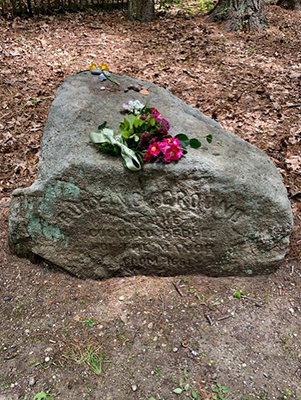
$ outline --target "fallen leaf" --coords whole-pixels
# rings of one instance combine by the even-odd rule
[[[290,168],[294,171],[301,170],[301,157],[299,156],[291,156],[290,158],[286,159],[286,164],[290,166]]]

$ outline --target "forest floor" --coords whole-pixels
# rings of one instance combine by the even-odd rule
[[[244,399],[280,400],[301,399],[301,263],[300,259],[301,227],[301,143],[301,15],[271,5],[266,7],[270,27],[256,35],[245,32],[226,33],[218,25],[206,24],[204,15],[188,15],[184,13],[163,13],[151,24],[129,22],[120,10],[112,13],[94,12],[49,16],[32,19],[0,19],[0,303],[0,400],[50,399],[63,400],[102,399],[106,400],[195,399],[239,400]],[[14,189],[30,185],[36,178],[40,141],[48,112],[56,90],[67,76],[88,68],[92,61],[108,63],[112,72],[155,82],[220,123],[223,127],[262,149],[275,163],[283,177],[293,209],[295,225],[287,258],[282,267],[274,274],[249,278],[213,278],[194,276],[170,278],[147,277],[116,278],[105,281],[81,280],[51,268],[47,264],[35,265],[12,254],[8,246],[8,215],[10,196]],[[232,296],[236,291],[246,291],[246,297],[240,300]]]

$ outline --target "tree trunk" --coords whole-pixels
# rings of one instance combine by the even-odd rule
[[[301,0],[278,0],[277,5],[282,7],[283,8],[293,10],[300,10],[301,8]]]
[[[264,0],[219,0],[219,1],[211,12],[208,20],[209,22],[224,21],[225,29],[229,31],[233,31],[243,29],[247,29],[252,31],[256,31],[260,30],[265,26],[267,26],[267,22],[264,10]]]
[[[129,18],[132,19],[138,20],[144,22],[148,22],[152,21],[155,17],[154,0],[129,0],[129,6],[128,8]]]
[[[31,18],[33,15],[31,1],[32,0],[27,0],[27,6],[28,14]]]

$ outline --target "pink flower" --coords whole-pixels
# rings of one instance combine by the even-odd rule
[[[157,109],[153,108],[151,108],[150,111],[150,117],[155,119],[155,121],[157,124],[162,122],[163,119],[160,113]]]
[[[181,146],[180,142],[177,138],[173,137],[169,138],[171,139],[173,144],[174,144],[180,148],[181,148]]]
[[[160,149],[163,154],[165,154],[165,153],[170,145],[172,144],[172,142],[169,137],[168,139],[163,139],[163,141],[162,142],[158,142],[159,144]]]
[[[155,157],[157,157],[161,151],[159,145],[159,143],[157,142],[153,142],[148,148],[148,153],[149,151],[151,155]]]
[[[149,146],[145,155],[143,159],[146,162],[150,162],[159,155],[161,151],[159,145],[160,143],[152,140],[152,142]]]
[[[166,163],[170,163],[172,161],[177,161],[183,156],[183,152],[181,148],[179,140],[176,138],[172,137],[170,138],[166,138],[161,142],[159,144],[160,149],[164,156],[165,161]]]
[[[169,163],[172,161],[177,161],[183,156],[183,152],[179,140],[176,138],[173,137],[169,138],[165,138],[160,142],[156,142],[153,138],[143,159],[146,162],[150,162],[152,161]]]
[[[183,152],[179,147],[174,144],[172,144],[166,151],[164,155],[165,157],[165,161],[166,163],[170,163],[172,161],[177,161],[183,156]]]
[[[163,149],[174,144],[180,148],[180,143],[178,139],[173,137],[169,137],[171,138],[164,138],[162,142],[159,142],[159,146],[161,147],[161,151],[164,152]]]
[[[153,119],[154,118],[157,116],[161,115],[159,111],[155,108],[151,108],[150,111],[150,113]]]
[[[147,162],[151,162],[152,158],[152,157],[149,151],[148,150],[143,158],[143,161]]]

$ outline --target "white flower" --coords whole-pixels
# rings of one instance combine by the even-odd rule
[[[144,104],[142,104],[139,100],[135,100],[135,101],[130,100],[123,104],[123,108],[124,110],[129,112],[135,115],[139,114],[142,109],[144,108]]]

